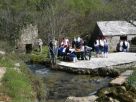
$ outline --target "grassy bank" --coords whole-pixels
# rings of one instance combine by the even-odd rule
[[[136,89],[136,67],[132,75],[130,77],[129,75],[128,81],[128,85],[129,85]]]
[[[3,86],[2,84],[0,87],[0,93],[2,93],[7,95],[11,98],[12,102],[34,102],[36,98],[43,100],[45,94],[44,93],[43,88],[44,88],[41,80],[31,73],[31,72],[24,63],[20,59],[17,54],[8,54],[4,56],[0,56],[0,66],[2,67],[6,67],[6,72],[2,81]],[[19,67],[15,66],[15,63],[20,63],[20,65]]]
[[[43,46],[43,48],[42,52],[40,52],[37,50],[33,50],[31,54],[30,55],[30,61],[34,63],[44,63],[44,62],[49,60],[48,50],[48,46]]]

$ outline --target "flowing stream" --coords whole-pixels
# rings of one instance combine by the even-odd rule
[[[104,77],[92,77],[89,75],[80,75],[74,74],[58,71],[51,70],[50,68],[46,68],[45,66],[34,64],[28,64],[29,68],[37,75],[43,78],[44,82],[46,86],[45,86],[46,88],[45,89],[47,98],[47,102],[65,102],[66,98],[69,96],[88,96],[96,93],[100,88],[108,86],[108,84],[111,79],[112,78],[107,77],[103,78]]]

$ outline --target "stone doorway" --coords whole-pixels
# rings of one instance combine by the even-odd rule
[[[127,40],[127,36],[120,36],[120,40]]]
[[[26,53],[31,53],[32,51],[32,44],[27,44],[25,45],[26,51]]]

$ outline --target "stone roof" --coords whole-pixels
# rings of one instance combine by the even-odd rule
[[[130,23],[126,21],[98,21],[97,24],[99,28],[104,36],[110,36],[125,35],[136,35],[136,26],[135,26]],[[134,23],[136,23],[135,21]]]

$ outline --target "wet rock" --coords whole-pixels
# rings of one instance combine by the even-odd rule
[[[128,89],[124,86],[116,86],[112,87],[104,88],[100,90],[99,90],[97,94],[99,97],[97,100],[99,102],[135,102],[136,97],[136,93],[132,92],[133,91],[127,90]]]
[[[103,88],[102,89],[98,91],[97,95],[100,97],[107,96],[118,96],[119,93],[125,93],[126,91],[119,86],[114,87],[116,86],[113,87]]]
[[[119,76],[119,71],[118,71],[114,69],[103,68],[99,68],[98,71],[99,75],[102,76],[106,76],[115,77]]]
[[[120,90],[127,91],[125,86],[121,86],[120,88],[122,89]]]
[[[91,95],[93,96],[83,97],[72,97],[72,96],[67,98],[65,102],[95,102],[98,97],[95,95]]]
[[[119,77],[115,79],[110,82],[111,85],[123,85],[126,81],[127,78],[124,76],[119,76]]]

